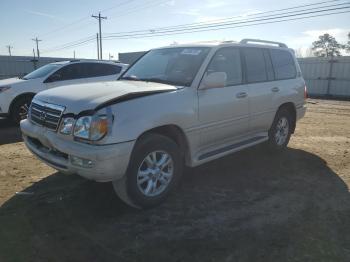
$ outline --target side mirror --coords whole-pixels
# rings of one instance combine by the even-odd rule
[[[206,74],[202,80],[201,84],[200,85],[200,89],[219,88],[225,87],[227,78],[227,74],[224,72],[214,72],[212,73]]]

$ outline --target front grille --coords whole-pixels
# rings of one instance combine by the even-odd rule
[[[65,108],[65,107],[52,104],[43,102],[37,100],[33,100],[30,107],[30,117],[31,121],[38,125],[46,127],[53,130],[57,130],[60,120],[60,119]]]

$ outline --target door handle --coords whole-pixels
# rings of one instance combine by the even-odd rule
[[[239,92],[241,93],[237,93],[236,96],[238,98],[243,98],[247,97],[247,93],[245,92]]]
[[[278,87],[274,87],[270,89],[272,90],[270,91],[275,92],[279,92],[280,89]]]

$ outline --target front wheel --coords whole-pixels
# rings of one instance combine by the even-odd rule
[[[121,199],[128,204],[134,207],[141,208],[147,208],[155,206],[162,202],[168,195],[171,190],[177,183],[181,175],[183,166],[183,162],[178,145],[170,139],[164,136],[156,134],[150,134],[141,139],[135,146],[131,158],[127,172],[122,179],[113,181],[114,190]]]
[[[272,125],[269,131],[269,136],[268,145],[271,150],[276,151],[280,151],[286,148],[289,142],[292,131],[292,126],[291,115],[288,110],[281,108],[277,113],[274,120]]]
[[[11,111],[11,116],[12,120],[15,124],[19,124],[21,120],[23,120],[27,118],[28,113],[32,98],[31,96],[24,96],[20,98],[14,103],[14,104]]]

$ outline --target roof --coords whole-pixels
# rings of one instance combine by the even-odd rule
[[[127,66],[127,64],[124,64],[117,61],[107,61],[103,60],[85,59],[75,59],[77,60],[72,60],[60,61],[51,63],[51,64],[62,65],[72,63],[93,63],[110,64],[123,66]]]

